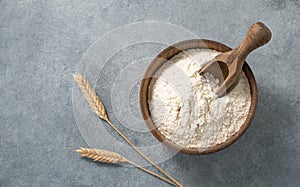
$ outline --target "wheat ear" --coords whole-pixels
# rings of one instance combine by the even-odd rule
[[[120,155],[114,152],[108,151],[107,150],[95,149],[81,148],[75,151],[80,154],[83,157],[89,158],[94,160],[95,161],[103,162],[108,163],[118,163],[127,162],[127,159],[126,159]]]
[[[85,78],[84,76],[79,73],[75,73],[74,75],[74,79],[77,83],[81,90],[84,96],[93,110],[96,114],[99,117],[107,122],[124,140],[140,155],[151,164],[170,179],[177,185],[177,186],[182,187],[184,186],[181,184],[176,180],[169,174],[159,166],[155,163],[137,148],[115,125],[114,126],[108,118],[105,108],[100,99],[97,95],[96,93]]]
[[[75,81],[76,81],[82,92],[84,96],[88,102],[90,106],[97,115],[98,116],[103,119],[107,121],[108,117],[104,106],[94,90],[85,78],[84,76],[79,73],[75,73],[73,76]]]
[[[169,180],[139,165],[134,162],[128,160],[124,157],[117,153],[110,151],[99,149],[79,148],[81,149],[76,150],[76,152],[80,154],[83,157],[87,158],[92,159],[95,161],[107,163],[111,163],[115,164],[118,163],[122,163],[126,162],[133,165],[138,168],[145,172],[146,172],[154,176],[171,184],[172,185],[177,186],[176,184]]]

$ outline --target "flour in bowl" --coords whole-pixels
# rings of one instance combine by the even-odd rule
[[[192,49],[178,54],[159,68],[155,74],[150,84],[149,90],[148,101],[150,111],[153,123],[163,135],[174,143],[181,146],[189,148],[208,148],[223,143],[238,131],[245,121],[249,112],[251,101],[251,97],[249,83],[243,71],[242,73],[239,82],[235,88],[230,93],[223,97],[217,98],[215,92],[219,86],[219,80],[209,74],[199,75],[198,71],[205,63],[213,58],[221,52],[208,49]]]

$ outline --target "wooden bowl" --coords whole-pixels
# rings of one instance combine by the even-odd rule
[[[148,101],[148,97],[149,87],[152,77],[157,70],[166,62],[174,56],[183,51],[190,50],[188,49],[202,48],[216,50],[222,52],[226,52],[232,49],[231,48],[221,43],[214,41],[202,39],[193,39],[191,40],[183,41],[170,46],[165,49],[159,54],[156,57],[147,68],[145,73],[141,82],[140,91],[140,106],[143,118],[144,118],[145,122],[153,135],[160,141],[166,145],[171,148],[179,151],[183,153],[192,154],[203,154],[212,153],[220,150],[230,145],[238,139],[246,130],[249,126],[252,119],[255,113],[258,98],[256,81],[254,76],[250,68],[246,62],[245,62],[243,66],[243,70],[249,82],[251,95],[251,103],[249,112],[247,117],[244,123],[238,131],[223,143],[210,147],[204,149],[183,147],[176,144],[162,135],[153,122],[151,118],[151,114],[149,110]]]

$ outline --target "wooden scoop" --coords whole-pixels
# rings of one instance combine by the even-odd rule
[[[217,56],[213,59],[208,62],[204,67],[200,69],[199,73],[202,74],[206,72],[210,73],[220,80],[220,86],[218,90],[217,89],[216,94],[220,97],[224,95],[233,89],[239,79],[240,74],[242,70],[243,64],[246,58],[250,52],[259,47],[265,44],[270,40],[272,35],[269,29],[261,22],[257,22],[250,27],[247,34],[242,42],[239,47],[227,52],[221,54]]]

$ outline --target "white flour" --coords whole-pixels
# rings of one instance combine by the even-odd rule
[[[149,98],[148,102],[153,122],[164,136],[178,145],[190,148],[207,148],[221,143],[225,141],[237,132],[245,121],[249,111],[251,100],[250,89],[246,75],[242,72],[238,85],[228,95],[218,99],[214,93],[218,87],[219,80],[208,74],[202,76],[198,74],[198,70],[207,62],[220,53],[216,51],[208,49],[193,49],[177,55],[168,62],[163,65],[154,75],[158,79],[152,79],[150,86]]]

